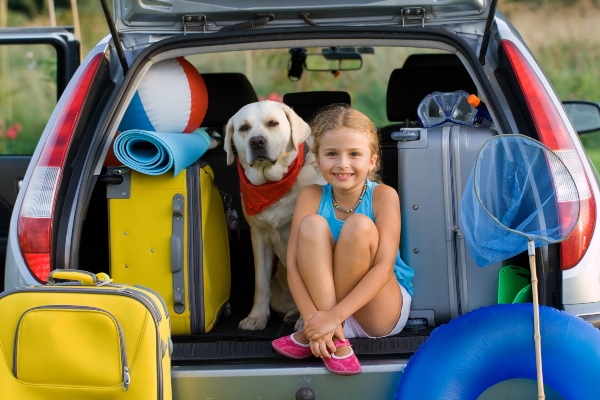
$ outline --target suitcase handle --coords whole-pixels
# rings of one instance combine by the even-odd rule
[[[184,215],[184,195],[176,193],[173,198],[171,249],[171,267],[173,282],[174,309],[176,313],[180,314],[185,311],[184,291]]]
[[[51,272],[47,279],[48,285],[53,285],[57,284],[56,279],[81,282],[84,285],[102,285],[111,281],[107,274],[95,274],[91,272],[80,270],[58,269]]]

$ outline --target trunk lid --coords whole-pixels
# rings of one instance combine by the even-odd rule
[[[453,30],[468,33],[481,33],[481,28],[476,28],[474,22],[485,22],[491,7],[492,0],[388,0],[379,1],[349,0],[342,2],[335,0],[310,0],[295,2],[282,2],[278,0],[262,0],[250,2],[242,0],[113,0],[113,16],[119,33],[175,34],[190,31],[217,31],[224,27],[259,19],[271,14],[275,17],[264,26],[269,27],[280,27],[302,26],[306,27],[308,23],[302,14],[306,14],[310,20],[319,25],[328,26],[383,26],[387,25],[422,26],[429,27],[452,24]],[[456,24],[465,26],[461,29],[457,29]]]

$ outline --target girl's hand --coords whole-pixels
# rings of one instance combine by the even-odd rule
[[[335,352],[335,348],[332,337],[334,332],[330,332],[322,337],[315,340],[310,340],[310,345],[312,353],[317,357],[323,358],[329,358],[331,357],[330,353]]]
[[[335,353],[337,349],[334,344],[334,339],[342,341],[345,341],[345,338],[342,325],[340,323],[333,332],[329,333],[318,339],[310,341],[311,349],[314,355],[319,357],[331,358],[331,353]]]
[[[339,324],[338,326],[333,333],[334,338],[336,338],[340,341],[345,342],[346,340],[342,324]]]
[[[317,311],[307,317],[303,330],[306,336],[310,340],[317,340],[325,335],[333,332],[341,322],[336,321],[333,315],[328,311]]]

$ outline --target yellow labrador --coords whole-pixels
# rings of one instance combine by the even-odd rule
[[[244,214],[250,227],[255,269],[255,289],[253,306],[249,315],[239,323],[239,329],[256,330],[264,329],[270,316],[270,308],[283,315],[288,322],[296,321],[299,316],[287,283],[286,255],[292,217],[295,203],[300,190],[307,185],[325,182],[317,168],[314,155],[303,150],[310,148],[310,127],[288,105],[271,101],[262,101],[245,105],[229,120],[226,129],[224,148],[227,154],[227,164],[231,165],[235,160],[232,144],[237,148]],[[277,271],[272,278],[274,254],[279,260]],[[302,327],[301,319],[296,322],[296,330]]]

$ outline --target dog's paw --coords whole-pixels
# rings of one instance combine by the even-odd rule
[[[299,310],[295,308],[287,312],[283,318],[285,323],[290,327],[295,325],[298,320],[301,316]]]
[[[295,308],[287,313],[284,317],[284,321],[287,325],[292,326],[294,327],[294,331],[297,332],[303,330],[304,325],[304,321],[300,314],[299,310]]]
[[[247,330],[260,330],[265,329],[268,321],[268,317],[262,317],[256,318],[248,316],[241,321],[238,326],[238,329]]]
[[[296,322],[294,326],[294,331],[297,332],[302,331],[304,326],[304,321],[302,317],[300,316]]]

